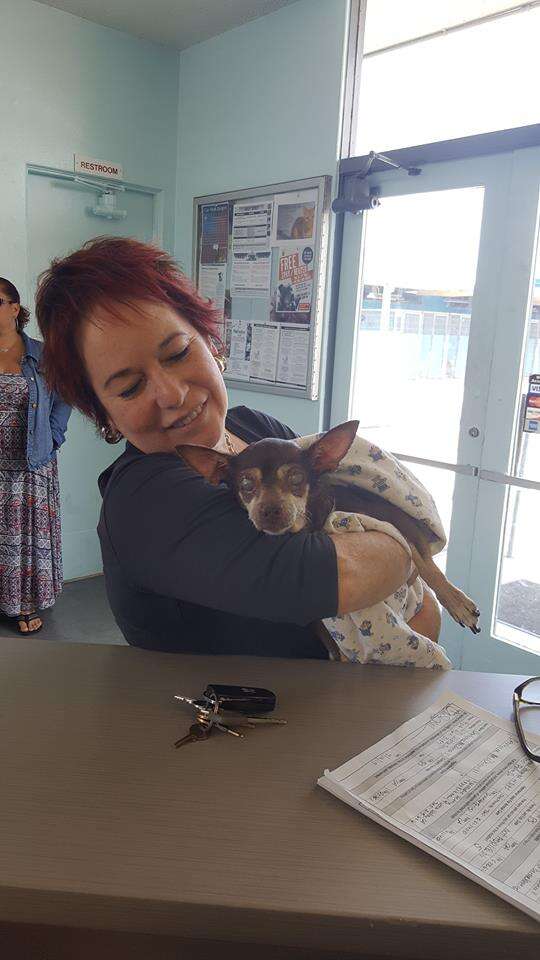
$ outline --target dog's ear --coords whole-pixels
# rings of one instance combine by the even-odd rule
[[[357,433],[359,422],[354,420],[342,424],[329,430],[310,446],[306,452],[312,470],[317,475],[335,470],[349,449]]]
[[[230,464],[234,457],[228,454],[222,453],[212,449],[191,445],[184,445],[176,447],[176,451],[181,458],[191,467],[208,481],[215,485],[227,480],[230,472]]]

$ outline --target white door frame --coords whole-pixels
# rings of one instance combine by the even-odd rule
[[[476,186],[485,188],[476,282],[472,302],[472,317],[465,380],[458,454],[456,464],[444,464],[407,456],[407,451],[394,451],[412,462],[443,466],[456,474],[454,501],[458,505],[450,533],[447,567],[448,576],[477,600],[482,611],[483,637],[469,639],[461,628],[445,619],[444,642],[455,665],[471,669],[473,651],[481,649],[482,669],[504,669],[503,660],[508,658],[507,644],[492,637],[495,574],[498,569],[505,487],[481,477],[486,470],[507,473],[509,462],[508,451],[515,421],[518,373],[522,357],[514,357],[509,371],[508,360],[510,345],[523,335],[529,316],[527,309],[538,206],[539,148],[533,147],[499,154],[428,163],[414,179],[402,170],[375,172],[365,179],[367,187],[379,189],[382,204],[386,197]],[[362,282],[364,216],[348,214],[344,217],[343,242],[336,326],[336,346],[331,409],[331,425],[350,418],[355,363]],[[512,647],[512,662],[524,672],[538,672],[538,657]],[[475,438],[468,431],[475,426],[479,432]],[[508,211],[513,225],[508,233]],[[376,208],[368,215],[377,216]]]
[[[479,493],[471,562],[470,590],[491,620],[485,623],[485,632],[474,641],[481,651],[486,670],[503,672],[508,656],[508,643],[494,639],[495,605],[495,589],[502,558],[505,510],[510,484],[504,482],[506,477],[514,485],[537,489],[540,508],[540,478],[535,482],[517,480],[513,473],[514,438],[519,428],[520,377],[526,333],[530,319],[532,284],[538,228],[540,178],[540,148],[529,148],[513,154],[512,174],[509,186],[504,253],[498,274],[497,297],[494,316],[494,346],[491,364],[490,388],[486,400],[485,435],[479,472]],[[537,655],[511,645],[514,668],[524,673],[540,673],[540,661]],[[465,646],[462,667],[471,669],[472,649]]]

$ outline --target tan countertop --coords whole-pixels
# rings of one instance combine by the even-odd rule
[[[447,673],[310,661],[170,655],[114,646],[47,643],[38,638],[5,640],[0,644],[1,738],[0,924],[13,932],[28,924],[182,938],[182,942],[214,940],[237,945],[250,943],[294,950],[297,957],[328,951],[329,956],[459,957],[524,958],[540,956],[540,925],[492,894],[352,810],[315,785],[324,768],[334,768],[425,708],[443,689],[451,689],[502,717],[511,718],[511,693],[520,678],[476,673]],[[190,712],[173,700],[173,693],[196,695],[211,681],[250,684],[272,688],[279,698],[276,713],[289,719],[288,726],[252,730],[243,741],[217,733],[208,741],[173,750],[172,743],[188,727]]]

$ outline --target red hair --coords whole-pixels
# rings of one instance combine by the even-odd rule
[[[201,334],[210,337],[219,348],[216,312],[209,301],[204,299],[181,271],[171,256],[158,248],[133,239],[117,237],[100,237],[87,242],[82,248],[61,259],[55,259],[39,279],[36,297],[36,316],[44,342],[42,366],[49,388],[57,392],[69,404],[94,421],[98,427],[107,426],[106,414],[91,385],[78,346],[78,334],[81,324],[98,305],[110,305],[113,314],[115,304],[130,304],[139,300],[149,301],[173,307]]]

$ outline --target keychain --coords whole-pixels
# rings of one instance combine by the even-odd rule
[[[285,725],[287,720],[263,715],[272,711],[276,704],[276,695],[271,691],[263,688],[218,684],[209,684],[201,697],[195,699],[175,694],[175,699],[188,704],[196,710],[196,719],[185,736],[175,742],[175,747],[179,747],[187,743],[207,739],[215,728],[239,738],[245,736],[236,727],[245,727],[252,728],[259,725]]]

